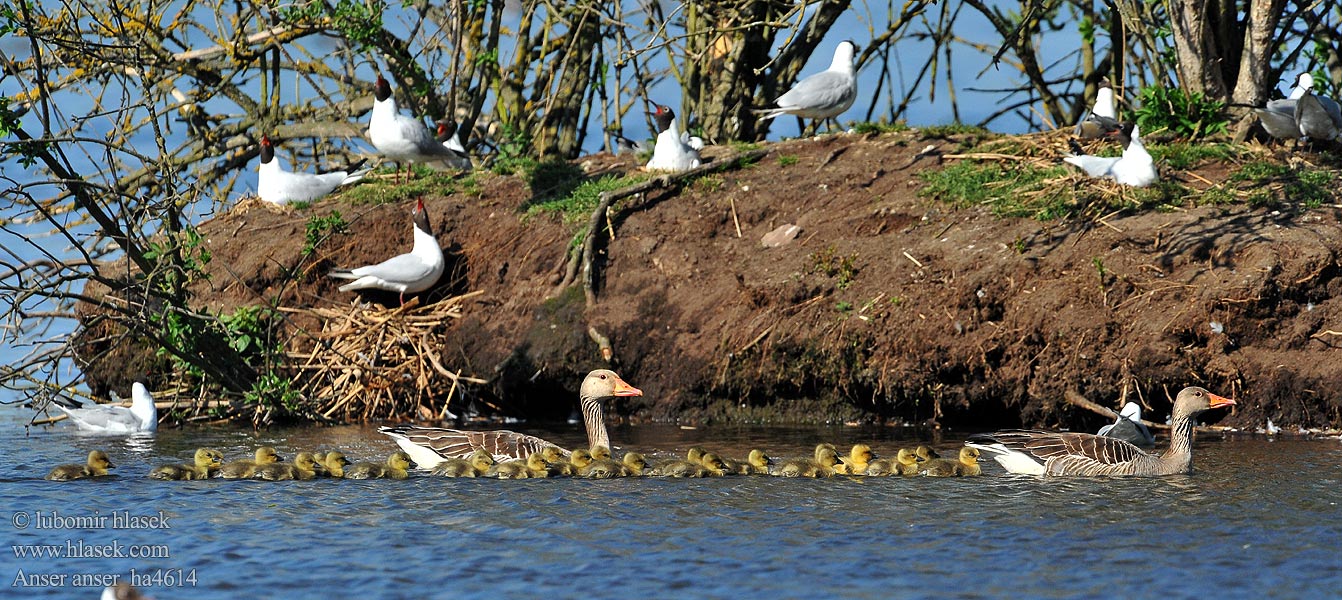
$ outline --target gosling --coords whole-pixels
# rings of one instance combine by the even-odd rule
[[[52,469],[45,479],[55,481],[64,481],[95,477],[107,476],[109,469],[115,468],[104,451],[94,450],[89,453],[85,464],[72,464],[60,465]]]
[[[269,446],[257,448],[254,455],[254,459],[243,459],[223,464],[218,470],[215,476],[227,479],[252,478],[258,467],[283,461],[283,457],[279,456],[274,448]]]
[[[445,460],[434,467],[430,474],[447,477],[482,477],[495,465],[495,460],[491,454],[482,449],[477,449],[466,459],[457,458]]]
[[[270,463],[256,467],[251,478],[270,481],[299,480],[311,480],[316,478],[316,470],[317,464],[312,454],[305,452],[300,452],[295,457],[292,463]]]
[[[380,464],[365,462],[357,463],[345,471],[345,479],[371,479],[375,478],[400,479],[408,479],[408,471],[414,463],[408,454],[402,451],[397,451],[390,455],[385,464]]]
[[[148,477],[161,480],[197,480],[210,478],[222,465],[223,455],[218,450],[202,448],[195,451],[193,464],[164,465],[156,467],[150,471]]]

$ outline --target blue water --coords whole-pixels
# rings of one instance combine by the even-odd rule
[[[274,444],[286,457],[298,450],[340,448],[356,460],[379,460],[395,447],[372,428],[352,427],[275,430],[169,430],[147,439],[94,438],[73,433],[64,425],[25,433],[11,417],[0,434],[11,453],[0,467],[0,490],[5,500],[0,526],[10,533],[0,573],[13,586],[18,573],[136,575],[155,598],[495,597],[594,598],[1086,598],[1132,596],[1279,598],[1334,596],[1342,586],[1338,486],[1342,476],[1342,442],[1200,439],[1193,475],[1158,479],[1072,480],[1008,476],[990,462],[981,478],[839,478],[818,481],[766,478],[497,481],[414,477],[405,481],[324,480],[276,483],[241,481],[163,482],[143,478],[151,465],[186,460],[196,445],[214,446],[231,458],[247,455],[255,445]],[[734,428],[683,430],[668,426],[618,427],[612,437],[629,448],[667,457],[699,442],[734,456],[760,445],[776,456],[804,455],[816,441],[871,441],[878,452],[930,441],[901,430],[842,428]],[[74,545],[159,545],[164,558],[19,559],[15,545]],[[15,522],[43,515],[167,517],[168,528],[134,530],[17,528]],[[40,479],[53,464],[75,461],[92,448],[105,448],[118,466],[116,478],[60,483]],[[62,587],[27,587],[23,595],[92,598],[98,590],[75,593],[71,576]],[[538,431],[563,444],[580,443],[578,428]],[[930,442],[944,450],[959,446],[954,438]]]

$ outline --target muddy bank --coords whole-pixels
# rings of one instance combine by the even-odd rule
[[[883,421],[979,428],[1020,425],[1094,428],[1102,419],[1065,404],[1066,390],[1114,408],[1123,394],[1141,401],[1162,421],[1175,391],[1194,383],[1241,401],[1219,424],[1255,429],[1268,418],[1282,426],[1342,426],[1342,229],[1339,206],[1186,206],[1049,222],[996,216],[982,207],[954,208],[919,195],[921,170],[941,166],[913,157],[927,142],[910,133],[835,136],[773,144],[760,162],[620,202],[610,216],[615,238],[600,246],[597,305],[588,307],[579,288],[559,289],[569,245],[583,223],[566,222],[554,213],[524,214],[536,194],[525,179],[480,173],[445,185],[424,198],[450,262],[449,273],[424,301],[479,291],[434,339],[446,367],[489,382],[457,389],[453,410],[472,404],[532,418],[564,418],[574,408],[573,391],[585,372],[604,363],[588,328],[610,337],[616,369],[646,395],[612,409],[627,418],[705,421]],[[377,262],[410,244],[409,203],[355,205],[346,195],[289,213],[250,203],[201,226],[213,254],[210,279],[195,295],[203,307],[221,311],[278,297],[282,307],[348,307],[355,298],[321,275],[331,267]],[[335,210],[349,222],[349,233],[333,235],[304,258],[306,224]],[[322,324],[295,318],[288,324],[291,349],[309,349]],[[577,163],[592,173],[634,170],[634,159],[598,156]],[[766,249],[761,237],[787,223],[801,227],[791,243]],[[1184,180],[1220,182],[1229,167],[1209,163]],[[363,299],[394,305],[395,297],[372,295]]]

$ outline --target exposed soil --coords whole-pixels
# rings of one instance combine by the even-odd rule
[[[612,214],[616,238],[603,246],[597,305],[587,308],[580,289],[558,290],[567,248],[580,226],[549,215],[524,218],[521,209],[534,196],[523,179],[478,173],[479,194],[424,197],[439,238],[451,256],[450,272],[424,300],[480,290],[441,341],[443,363],[492,382],[464,391],[516,415],[567,417],[578,379],[604,363],[586,331],[592,326],[612,340],[617,371],[646,395],[614,408],[623,416],[690,421],[934,421],[954,427],[1043,426],[1097,427],[1102,418],[1064,402],[1068,389],[1115,409],[1122,394],[1143,401],[1154,419],[1163,420],[1176,390],[1195,383],[1240,402],[1220,423],[1253,429],[1269,418],[1281,426],[1334,427],[1342,426],[1342,211],[1335,205],[1322,208],[1219,206],[1050,222],[994,216],[984,209],[956,209],[920,196],[919,169],[938,168],[933,159],[912,160],[926,141],[907,134],[839,135],[769,145],[771,153],[755,165],[708,176],[683,188],[623,201]],[[373,263],[409,248],[409,205],[354,206],[337,196],[306,210],[283,212],[250,202],[201,226],[213,252],[211,286],[197,298],[214,310],[281,296],[281,306],[346,306],[356,297],[322,275],[331,267]],[[354,231],[328,239],[309,260],[300,258],[308,218],[337,209]],[[635,169],[634,158],[597,155],[578,162],[590,173]],[[779,248],[762,247],[761,237],[785,223],[801,226],[797,239]],[[1184,180],[1223,180],[1227,166],[1211,163]],[[395,305],[394,295],[371,295],[362,299]],[[300,265],[300,277],[290,282],[286,265]]]

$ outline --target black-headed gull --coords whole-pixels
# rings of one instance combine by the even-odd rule
[[[125,434],[155,432],[157,428],[157,409],[152,396],[145,386],[139,382],[135,382],[132,387],[132,406],[128,408],[114,405],[95,405],[86,407],[66,397],[59,400],[75,405],[70,407],[59,404],[55,406],[66,414],[74,425],[80,430],[94,433],[109,434]]]
[[[369,171],[363,170],[352,172],[345,170],[319,174],[298,173],[284,170],[276,159],[273,143],[268,136],[263,134],[260,145],[260,157],[261,161],[258,171],[257,193],[262,200],[279,205],[284,205],[294,202],[312,202],[325,196],[338,187],[359,182]]]
[[[674,111],[669,107],[650,102],[655,108],[655,112],[650,113],[656,121],[659,130],[653,150],[653,154],[645,168],[651,171],[683,172],[697,167],[701,164],[699,152],[703,147],[703,140],[680,131]]]
[[[457,122],[450,120],[438,121],[436,139],[447,148],[457,154],[456,157],[445,159],[444,162],[450,167],[461,170],[471,170],[473,166],[460,139]]]
[[[1314,140],[1333,141],[1342,137],[1342,106],[1330,98],[1314,95],[1311,90],[1307,90],[1298,100],[1295,109],[1295,119],[1303,136]]]
[[[1309,73],[1302,73],[1298,76],[1296,86],[1290,95],[1285,99],[1271,100],[1262,108],[1255,108],[1254,112],[1259,118],[1264,129],[1270,136],[1280,139],[1298,139],[1305,136],[1300,129],[1295,116],[1298,100],[1308,91],[1312,89],[1313,79]]]
[[[614,142],[615,154],[618,155],[628,153],[632,153],[636,154],[642,152],[646,149],[643,143],[623,136],[620,131],[608,128],[604,131],[613,138]]]
[[[776,107],[754,111],[761,114],[760,120],[767,120],[785,114],[791,114],[799,117],[823,120],[836,117],[850,108],[857,96],[857,83],[853,63],[856,47],[852,41],[845,40],[836,47],[830,67],[825,71],[808,76],[775,100]]]
[[[1120,125],[1117,116],[1115,105],[1115,94],[1107,78],[1100,81],[1095,101],[1092,106],[1074,128],[1074,135],[1088,139],[1103,137],[1119,129]]]
[[[375,100],[367,133],[370,142],[387,159],[403,164],[409,169],[409,162],[437,162],[464,157],[437,140],[434,133],[418,118],[407,117],[399,114],[389,83],[379,73],[375,85]]]
[[[1125,147],[1121,157],[1104,157],[1075,154],[1064,157],[1064,162],[1078,166],[1091,177],[1109,177],[1121,184],[1137,187],[1145,187],[1157,181],[1158,177],[1152,157],[1145,149],[1140,139],[1138,126],[1134,123],[1123,125],[1118,134]]]
[[[1100,428],[1096,435],[1124,440],[1139,447],[1154,447],[1154,437],[1146,426],[1141,421],[1141,409],[1139,404],[1135,402],[1128,402],[1122,408],[1115,422]]]
[[[377,264],[350,269],[335,269],[328,273],[329,277],[354,280],[338,288],[341,292],[364,289],[377,289],[399,293],[403,304],[405,293],[414,293],[426,290],[433,286],[444,272],[445,259],[438,242],[432,231],[422,199],[418,201],[413,213],[413,247],[409,253],[399,255]]]

